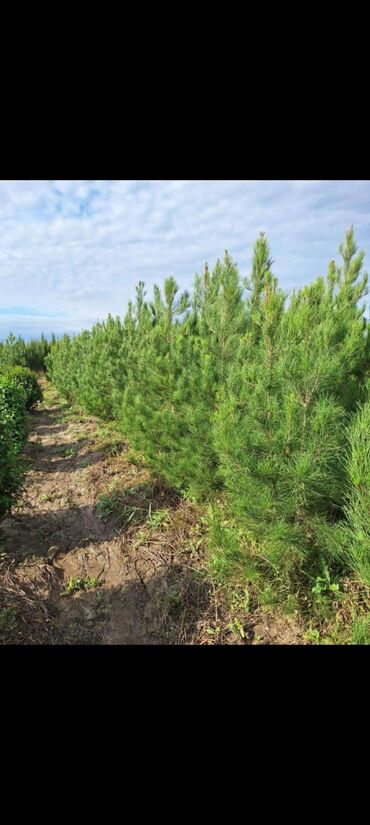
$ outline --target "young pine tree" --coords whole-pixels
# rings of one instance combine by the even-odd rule
[[[330,268],[327,279],[320,278],[294,295],[286,309],[284,297],[271,273],[268,243],[262,236],[256,244],[253,264],[249,330],[241,342],[225,393],[216,417],[215,441],[232,511],[257,543],[260,555],[278,575],[290,575],[297,569],[315,570],[335,557],[337,542],[330,542],[331,526],[344,506],[343,477],[345,470],[345,424],[363,395],[368,343],[363,317],[357,305],[365,290],[366,277],[361,275],[363,255],[357,257],[351,230],[341,251],[345,263],[342,270]]]

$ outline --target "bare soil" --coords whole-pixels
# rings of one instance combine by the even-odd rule
[[[31,415],[31,432],[23,455],[29,466],[25,491],[20,503],[2,523],[0,529],[0,608],[1,612],[0,641],[7,644],[73,644],[136,645],[207,644],[302,644],[302,629],[296,619],[273,617],[256,612],[247,616],[230,608],[221,590],[217,590],[207,574],[205,560],[205,528],[201,510],[151,479],[145,466],[131,454],[128,445],[111,427],[66,405],[52,386],[42,378],[44,401]]]

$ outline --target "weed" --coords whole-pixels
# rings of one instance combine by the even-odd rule
[[[191,558],[198,554],[199,549],[204,542],[206,537],[202,536],[199,539],[191,541],[189,541],[188,546],[189,554]]]
[[[218,627],[213,627],[209,626],[206,630],[207,634],[210,635],[217,636],[219,635],[221,631],[221,627],[217,626]]]
[[[75,451],[73,448],[69,448],[63,451],[65,452],[63,453],[66,458],[70,458],[74,456],[75,455]]]
[[[328,569],[324,566],[324,576],[317,576],[314,585],[311,589],[313,596],[313,610],[321,618],[326,619],[330,616],[337,601],[343,598],[339,585],[335,582],[331,581]]]
[[[272,584],[267,584],[260,592],[258,598],[259,604],[263,607],[271,607],[275,605],[278,601],[278,596]]]
[[[246,587],[243,589],[237,589],[231,586],[228,589],[228,600],[230,608],[231,613],[242,611],[247,615],[250,611],[250,594],[248,588]]]
[[[297,613],[299,605],[297,597],[293,594],[288,594],[288,595],[284,604],[284,610],[287,616],[288,615],[292,615],[296,613]]]
[[[246,635],[243,627],[240,621],[236,618],[230,623],[229,623],[228,627],[232,632],[235,636],[240,637],[245,640]]]
[[[167,522],[169,517],[169,510],[167,509],[157,510],[152,513],[151,506],[151,502],[149,505],[149,509],[147,522],[151,527],[156,528]]]
[[[143,508],[130,506],[129,505],[125,505],[122,510],[119,514],[119,523],[123,526],[127,526],[133,521],[135,516],[140,513],[144,513],[145,511]],[[139,519],[137,518],[134,520],[136,521]]]
[[[127,504],[123,505],[118,493],[114,493],[110,495],[105,494],[100,497],[96,506],[97,516],[105,523],[112,515],[116,516],[121,527],[127,527],[132,523],[136,523],[142,519],[143,515],[147,511],[143,508],[134,506]]]
[[[54,496],[49,493],[50,494],[43,494],[40,496],[40,500],[42,501],[49,502],[53,501],[54,497]]]
[[[320,632],[316,629],[310,628],[310,629],[306,631],[303,635],[303,639],[307,641],[311,642],[315,644],[320,644],[321,636],[320,637]]]
[[[68,581],[65,590],[61,594],[62,596],[71,594],[78,591],[85,590],[93,589],[101,585],[103,583],[96,578],[90,577],[81,578],[75,577],[71,577]]]
[[[174,587],[170,589],[169,593],[169,597],[170,601],[174,607],[177,607],[182,603],[183,599],[182,595],[179,589],[175,587]]]
[[[107,495],[102,495],[99,499],[96,508],[97,516],[103,521],[107,521],[114,512],[117,506],[117,502],[116,497]]]

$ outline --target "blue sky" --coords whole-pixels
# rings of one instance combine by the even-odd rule
[[[330,258],[338,259],[338,247],[349,225],[354,223],[358,245],[365,251],[368,265],[370,253],[370,181],[80,181],[0,181],[0,340],[11,331],[25,336],[78,331],[110,313],[123,315],[138,280],[144,280],[149,294],[155,282],[161,284],[166,276],[173,275],[182,288],[191,288],[195,272],[201,271],[206,260],[211,267],[227,248],[245,275],[249,273],[253,245],[260,229],[267,233],[274,262],[273,270],[287,292],[325,272]]]

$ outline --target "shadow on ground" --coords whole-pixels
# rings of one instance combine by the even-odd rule
[[[155,516],[156,511],[172,508],[180,501],[176,493],[144,483],[119,491],[110,497],[106,496],[95,504],[66,507],[57,510],[49,509],[33,511],[18,511],[1,522],[0,534],[4,550],[18,557],[33,556],[47,557],[51,547],[56,548],[58,553],[65,553],[88,544],[107,542],[125,534],[130,529],[143,524]]]
[[[181,565],[163,568],[143,581],[132,579],[114,586],[102,586],[96,589],[63,596],[63,583],[58,573],[44,564],[35,563],[31,569],[19,568],[3,575],[0,586],[0,593],[5,619],[0,625],[0,644],[87,645],[151,645],[196,644],[202,632],[210,603],[210,591],[206,583],[196,577],[194,572]]]

